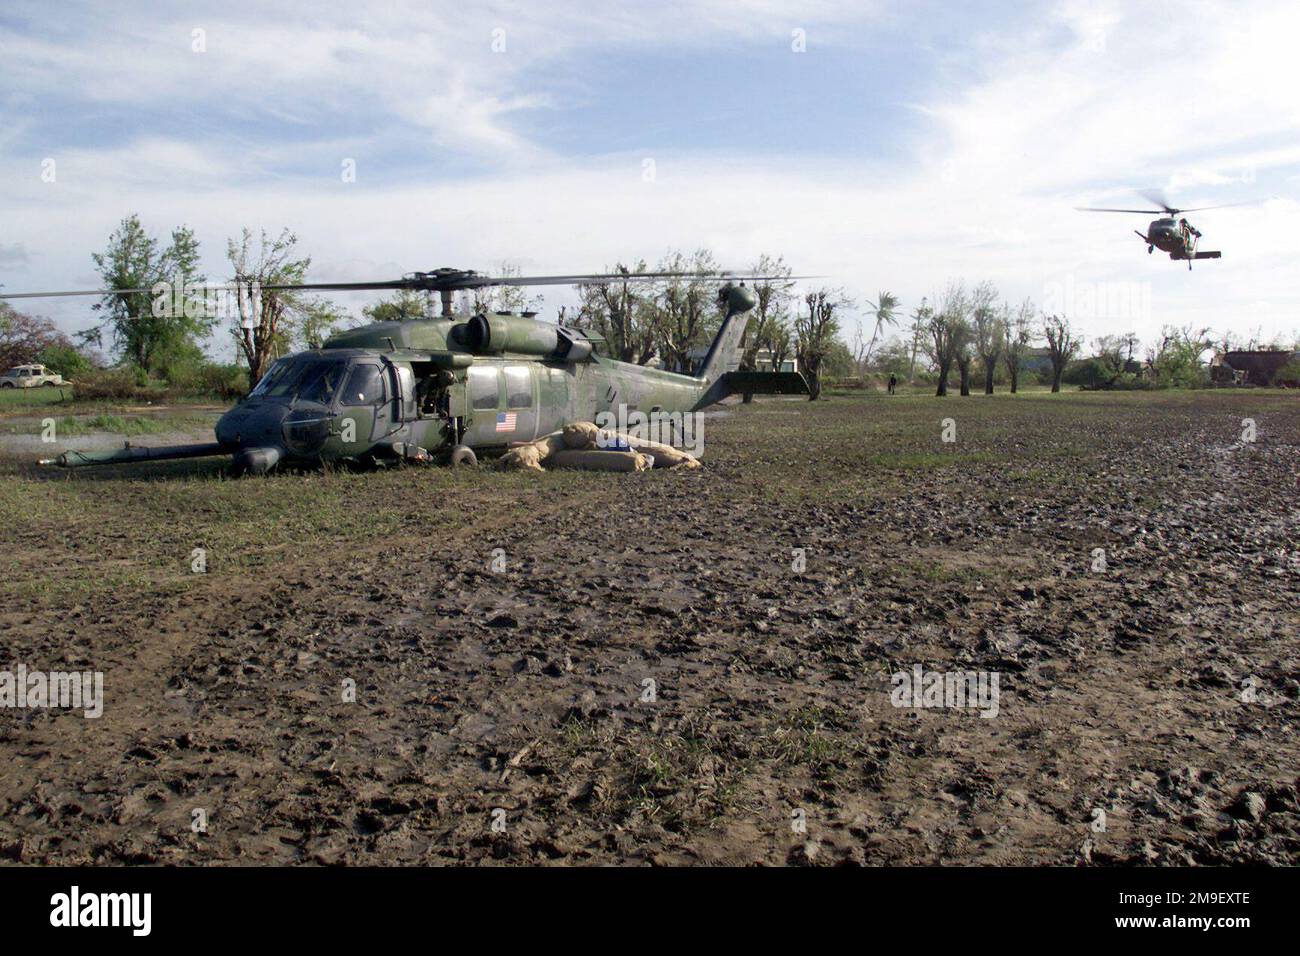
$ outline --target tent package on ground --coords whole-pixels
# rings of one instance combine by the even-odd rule
[[[689,453],[665,444],[607,429],[602,429],[590,422],[568,424],[563,430],[510,449],[498,461],[499,468],[544,471],[543,463],[550,466],[621,472],[641,471],[650,468],[700,468],[700,462]]]

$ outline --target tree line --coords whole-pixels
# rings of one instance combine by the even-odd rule
[[[152,292],[115,292],[93,305],[94,323],[76,335],[80,348],[48,321],[0,303],[0,364],[40,361],[71,378],[84,377],[103,350],[139,383],[220,380],[225,391],[241,391],[254,385],[275,358],[301,348],[318,347],[337,329],[364,322],[433,318],[437,305],[427,293],[401,290],[363,309],[359,320],[327,299],[307,292],[266,288],[307,282],[312,262],[292,232],[243,231],[226,242],[230,295],[219,309],[204,292],[198,239],[187,226],[176,227],[166,239],[153,236],[133,214],[122,221],[93,260],[106,290],[140,290],[170,283],[173,307],[159,310]],[[791,268],[780,255],[763,254],[752,265],[756,303],[742,341],[741,368],[779,368],[794,359],[817,399],[825,382],[888,372],[915,382],[919,372],[932,381],[936,396],[947,396],[953,376],[961,396],[980,386],[989,395],[1001,381],[1015,394],[1030,350],[1043,341],[1052,392],[1059,391],[1072,365],[1084,365],[1091,380],[1114,384],[1133,374],[1138,338],[1133,334],[1097,338],[1095,354],[1080,364],[1083,337],[1065,316],[1041,312],[1032,301],[1004,302],[992,282],[951,281],[932,305],[928,296],[913,310],[904,335],[892,335],[904,318],[900,297],[885,290],[863,304],[851,338],[846,340],[846,324],[859,305],[839,287],[825,286],[797,291]],[[717,295],[720,267],[711,249],[669,251],[652,266],[644,260],[607,266],[603,272],[630,278],[578,286],[578,304],[559,308],[556,319],[602,340],[605,353],[618,360],[690,373],[725,317]],[[1197,384],[1200,354],[1213,344],[1206,330],[1166,328],[1146,357],[1151,380],[1178,385]],[[458,305],[464,311],[538,311],[544,298],[509,286],[460,293]],[[207,357],[204,346],[217,334],[231,337],[239,368],[215,365]],[[629,277],[650,272],[686,272],[700,277],[635,281]],[[498,273],[517,276],[518,269],[502,262]]]

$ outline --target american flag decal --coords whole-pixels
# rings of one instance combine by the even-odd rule
[[[516,430],[516,412],[509,412],[507,413],[498,413],[496,417],[496,432],[511,432]]]

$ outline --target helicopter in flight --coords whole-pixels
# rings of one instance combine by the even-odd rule
[[[1152,215],[1161,217],[1151,221],[1146,234],[1133,230],[1148,246],[1149,255],[1157,248],[1167,253],[1172,260],[1186,260],[1190,271],[1193,260],[1221,258],[1221,251],[1199,251],[1198,244],[1202,234],[1181,214],[1251,204],[1239,203],[1184,209],[1173,207],[1162,194],[1156,191],[1142,191],[1138,194],[1161,208],[1155,209],[1117,209],[1109,208],[1075,207],[1080,211],[1126,213]]]
[[[68,451],[40,463],[67,467],[231,455],[234,474],[263,474],[286,464],[311,465],[326,461],[476,464],[478,452],[495,453],[600,415],[692,413],[733,394],[808,394],[808,384],[798,372],[737,371],[738,357],[749,311],[757,304],[756,292],[742,281],[783,281],[802,277],[670,272],[491,277],[469,270],[443,268],[388,281],[260,286],[261,292],[312,290],[328,292],[402,289],[439,293],[442,305],[440,316],[376,323],[339,332],[321,346],[275,360],[244,399],[219,418],[212,443],[167,447],[130,446],[103,452]],[[676,279],[718,281],[718,307],[725,310],[721,325],[696,374],[684,374],[614,360],[596,352],[600,339],[575,328],[539,321],[532,312],[452,312],[452,293],[489,287],[632,282]],[[71,295],[113,295],[154,290],[0,294],[3,299]]]

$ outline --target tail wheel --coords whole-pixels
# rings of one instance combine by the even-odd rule
[[[454,467],[473,467],[477,465],[477,457],[473,450],[469,446],[463,445],[458,445],[451,451],[450,464]]]

